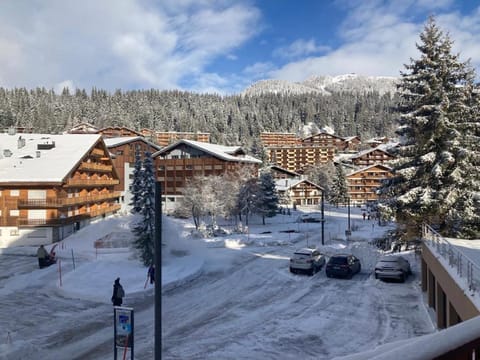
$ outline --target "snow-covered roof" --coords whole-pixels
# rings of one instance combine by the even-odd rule
[[[36,182],[62,182],[63,180],[89,150],[101,139],[101,135],[97,134],[64,134],[60,135],[40,134],[18,134],[14,135],[0,134],[0,183],[14,183],[23,182],[27,183]],[[24,140],[24,146],[19,146]],[[40,149],[37,147],[40,143]]]
[[[357,153],[351,156],[351,159],[354,159],[359,158],[365,155],[375,151],[380,151],[385,153],[393,157],[394,156],[388,153],[383,146],[377,146],[377,147],[369,149],[364,150]]]
[[[119,146],[125,144],[136,141],[141,141],[159,150],[161,149],[161,147],[147,140],[142,136],[134,136],[130,137],[122,137],[104,138],[105,145],[109,148]]]
[[[226,161],[243,162],[255,163],[259,164],[263,162],[262,161],[251,156],[247,155],[243,155],[244,153],[243,149],[239,146],[227,146],[196,141],[183,139],[174,143],[163,148],[159,151],[154,153],[151,157],[155,157],[169,152],[173,149],[177,148],[179,145],[184,144],[200,150],[213,156],[221,159]],[[237,154],[243,154],[240,156],[234,156]]]
[[[320,191],[324,189],[320,186],[308,180],[304,179],[276,179],[275,182],[277,191],[286,191],[294,187],[303,182],[310,184],[320,189]]]
[[[355,174],[367,171],[372,168],[376,167],[380,167],[388,171],[392,171],[393,170],[389,167],[385,165],[381,164],[374,164],[360,169],[351,173],[350,173],[345,176],[350,176]]]

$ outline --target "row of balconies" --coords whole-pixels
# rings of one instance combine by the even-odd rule
[[[119,184],[120,181],[117,179],[68,179],[65,186],[68,187],[81,187],[98,186],[102,186],[115,185]]]
[[[113,169],[112,165],[108,165],[99,163],[89,162],[82,162],[79,167],[79,170],[87,170],[96,171],[107,172],[111,172]]]
[[[118,203],[110,206],[93,210],[88,212],[67,217],[46,219],[36,219],[20,218],[10,217],[2,220],[2,226],[16,226],[20,227],[37,226],[60,226],[74,223],[75,222],[91,218],[118,211],[122,207]]]
[[[71,197],[50,198],[42,199],[18,199],[18,208],[58,208],[87,203],[97,202],[103,200],[117,198],[121,196],[121,192],[113,192],[109,193],[94,195]]]

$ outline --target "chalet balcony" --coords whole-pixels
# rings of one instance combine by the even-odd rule
[[[98,163],[86,162],[82,162],[79,167],[80,170],[94,171],[103,172],[111,172],[113,169],[112,165],[107,165]]]
[[[74,205],[78,205],[88,203],[93,203],[110,199],[120,198],[121,193],[117,191],[117,192],[103,194],[84,196],[66,198],[68,197],[58,198],[36,199],[18,200],[18,209],[37,209],[56,208],[60,208]]]
[[[24,227],[47,227],[62,226],[66,225],[71,224],[78,221],[84,220],[90,217],[88,213],[84,214],[81,214],[69,217],[61,218],[42,219],[38,219],[18,218],[16,224],[13,226]]]
[[[92,150],[91,155],[99,157],[103,157],[105,156],[105,152],[101,149],[98,149],[96,148]]]
[[[115,185],[119,184],[120,181],[117,179],[68,179],[66,185],[66,187],[91,187],[104,186]]]
[[[68,217],[62,218],[43,219],[39,219],[17,218],[16,224],[11,224],[8,226],[29,227],[49,227],[62,226],[74,223],[75,222],[115,212],[121,209],[121,205],[115,204],[107,207],[94,210],[84,213]]]

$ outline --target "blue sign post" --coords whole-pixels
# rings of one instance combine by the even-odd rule
[[[129,352],[130,354],[130,359],[133,360],[134,358],[134,313],[133,308],[114,306],[114,359],[117,360],[118,353],[122,354],[122,359],[126,359]]]

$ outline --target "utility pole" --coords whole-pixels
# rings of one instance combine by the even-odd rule
[[[324,192],[325,192],[322,188],[321,199],[321,218],[322,216],[321,223],[321,235],[322,245],[324,245],[324,229],[325,223],[324,206]]]
[[[154,317],[155,321],[154,328],[155,332],[154,337],[154,360],[161,360],[162,352],[162,331],[161,320],[162,316],[161,311],[161,298],[162,276],[162,213],[161,190],[161,186],[159,181],[156,181],[155,186],[155,233],[154,252],[155,274],[155,279],[154,286],[155,284],[154,297]]]

